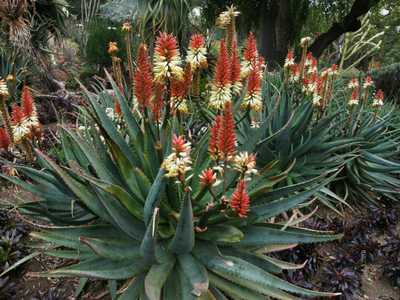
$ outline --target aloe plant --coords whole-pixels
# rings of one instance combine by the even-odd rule
[[[330,232],[319,232],[272,222],[271,219],[307,200],[326,183],[319,178],[277,189],[273,186],[285,177],[272,164],[246,182],[247,188],[238,194],[238,184],[243,174],[236,169],[226,168],[223,175],[213,171],[217,181],[212,185],[206,185],[203,172],[217,163],[210,158],[208,150],[209,133],[201,136],[193,146],[190,156],[192,163],[184,178],[168,177],[167,158],[175,152],[173,136],[184,129],[175,116],[162,127],[132,111],[119,89],[113,83],[122,114],[113,120],[105,112],[114,99],[102,90],[95,94],[85,90],[88,106],[84,113],[91,127],[76,132],[66,128],[61,132],[66,165],[59,165],[42,153],[37,152],[41,171],[23,166],[15,167],[29,178],[29,183],[13,177],[3,177],[39,196],[41,201],[28,203],[21,207],[21,212],[56,224],[56,228],[32,233],[34,237],[50,243],[44,250],[47,255],[76,259],[78,263],[63,268],[41,273],[40,276],[80,276],[122,281],[119,291],[120,299],[137,299],[145,297],[152,299],[194,299],[208,297],[263,299],[268,296],[280,299],[297,299],[293,294],[319,297],[333,294],[307,290],[293,285],[279,278],[278,274],[284,269],[301,268],[262,254],[277,248],[287,248],[294,244],[329,241],[341,237]],[[234,197],[245,197],[250,198],[250,206],[241,216],[232,203]],[[252,150],[239,140],[238,150]]]

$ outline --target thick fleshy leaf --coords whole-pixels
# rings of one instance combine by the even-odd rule
[[[208,291],[209,286],[209,282],[207,272],[203,265],[198,261],[190,254],[181,254],[183,255],[178,255],[178,259],[180,267],[185,275],[189,280],[193,288],[192,294],[199,297],[203,294]]]

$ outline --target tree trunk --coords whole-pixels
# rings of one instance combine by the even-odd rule
[[[276,38],[275,25],[278,11],[278,7],[275,0],[269,3],[265,0],[260,8],[260,25],[259,29],[260,43],[259,42],[260,48],[260,53],[265,59],[267,63],[275,61],[276,53],[275,48],[276,50],[276,46],[275,39]]]
[[[361,28],[361,22],[358,18],[368,12],[374,5],[378,4],[379,0],[356,0],[353,5],[350,12],[345,16],[342,22],[338,23],[334,23],[330,29],[326,32],[320,35],[314,42],[311,46],[309,50],[313,53],[314,57],[320,57],[323,52],[330,44],[336,40],[343,34],[347,32],[352,32],[356,31]]]
[[[290,43],[293,28],[292,28],[290,20],[290,0],[280,0],[279,3],[279,7],[278,14],[275,25],[276,38],[275,61],[277,63],[280,65],[283,65]]]

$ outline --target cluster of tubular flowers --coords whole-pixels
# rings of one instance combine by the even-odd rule
[[[372,106],[375,107],[379,107],[383,106],[384,102],[383,103],[384,97],[384,93],[380,88],[375,94],[373,99]]]
[[[358,78],[352,78],[348,84],[347,88],[348,86],[348,89],[354,90],[352,89],[358,89],[360,85]]]
[[[152,97],[153,83],[153,78],[151,68],[150,58],[148,54],[146,45],[141,43],[138,49],[137,58],[136,69],[134,73],[135,96],[140,109],[143,111],[149,106]]]
[[[212,159],[227,162],[233,160],[236,152],[236,139],[235,126],[232,112],[231,103],[227,102],[224,107],[223,114],[217,116],[212,127],[210,131],[209,152]]]
[[[171,107],[173,112],[177,111],[184,114],[189,112],[188,111],[187,98],[189,94],[190,88],[192,81],[192,73],[190,64],[187,64],[185,68],[183,79],[182,81],[174,80],[171,81]]]
[[[0,96],[4,97],[8,97],[9,95],[9,93],[6,81],[3,79],[1,79],[0,82]]]
[[[289,50],[285,59],[284,66],[285,69],[289,69],[295,66],[296,65],[294,57],[294,54],[292,50]]]
[[[242,103],[241,104],[242,109],[248,109],[252,110],[256,112],[260,112],[262,109],[261,83],[262,76],[261,71],[259,66],[254,66],[251,70],[249,76],[248,75],[247,91]]]
[[[154,73],[155,81],[159,83],[165,83],[168,79],[182,80],[183,74],[183,68],[181,67],[182,63],[178,46],[177,42],[175,38],[172,34],[160,33],[156,40],[155,48],[154,53]]]
[[[243,61],[241,67],[241,77],[246,79],[249,75],[252,69],[258,65],[260,65],[260,58],[258,53],[256,39],[253,33],[251,32],[247,38],[244,51],[243,52]]]
[[[356,88],[352,90],[349,102],[348,103],[349,106],[351,107],[359,104],[359,90],[360,89]]]
[[[173,151],[164,161],[161,166],[166,172],[166,177],[172,178],[176,178],[182,182],[184,182],[186,172],[190,171],[192,162],[190,157],[191,149],[191,144],[185,140],[184,136],[178,136],[174,135],[172,139],[172,147]]]
[[[16,144],[20,144],[23,140],[32,138],[33,136],[38,137],[41,133],[41,126],[37,114],[36,109],[33,98],[29,89],[26,85],[23,88],[21,101],[23,106],[14,105],[12,109],[12,127],[13,139]]]
[[[247,181],[252,177],[250,176],[256,175],[258,172],[256,168],[256,157],[254,154],[250,154],[247,152],[242,152],[235,156],[233,163],[233,168],[241,173],[243,178]]]
[[[238,183],[231,197],[230,204],[231,207],[234,212],[241,218],[245,218],[250,210],[249,205],[250,207],[250,199],[246,191],[246,183],[244,179],[243,179],[238,182]]]
[[[0,127],[0,150],[8,150],[11,143],[10,138],[8,134],[6,129],[2,127]]]
[[[240,95],[243,85],[241,79],[241,70],[240,59],[238,51],[237,42],[238,41],[234,40],[232,45],[231,66],[231,83],[232,93],[235,95]]]
[[[210,99],[209,103],[210,107],[217,109],[222,109],[226,103],[231,101],[231,71],[229,57],[226,46],[225,42],[222,40],[220,43],[219,55],[212,85],[210,95]]]
[[[235,18],[240,15],[240,12],[236,10],[237,9],[233,6],[231,6],[226,10],[219,14],[216,21],[216,25],[221,28],[226,28],[233,22],[234,18]]]
[[[205,43],[205,39],[203,35],[199,34],[195,34],[191,36],[187,53],[186,62],[190,65],[193,72],[198,70],[201,69],[205,69],[208,67],[207,56],[207,49]]]
[[[209,187],[211,187],[217,183],[217,175],[212,168],[206,168],[199,176],[200,182],[202,186]]]
[[[151,103],[151,107],[152,115],[155,121],[159,122],[161,119],[162,110],[164,106],[164,97],[165,89],[166,89],[164,85],[157,83],[156,82],[154,89],[154,95],[153,99]]]

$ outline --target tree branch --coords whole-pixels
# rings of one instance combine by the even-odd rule
[[[361,22],[358,18],[363,15],[367,13],[372,7],[379,3],[380,0],[355,0],[355,1],[350,11],[344,18],[342,22],[338,23],[334,23],[330,29],[326,32],[320,35],[314,42],[309,49],[313,54],[317,59],[329,45],[336,40],[343,34],[347,32],[354,32],[361,28]]]

